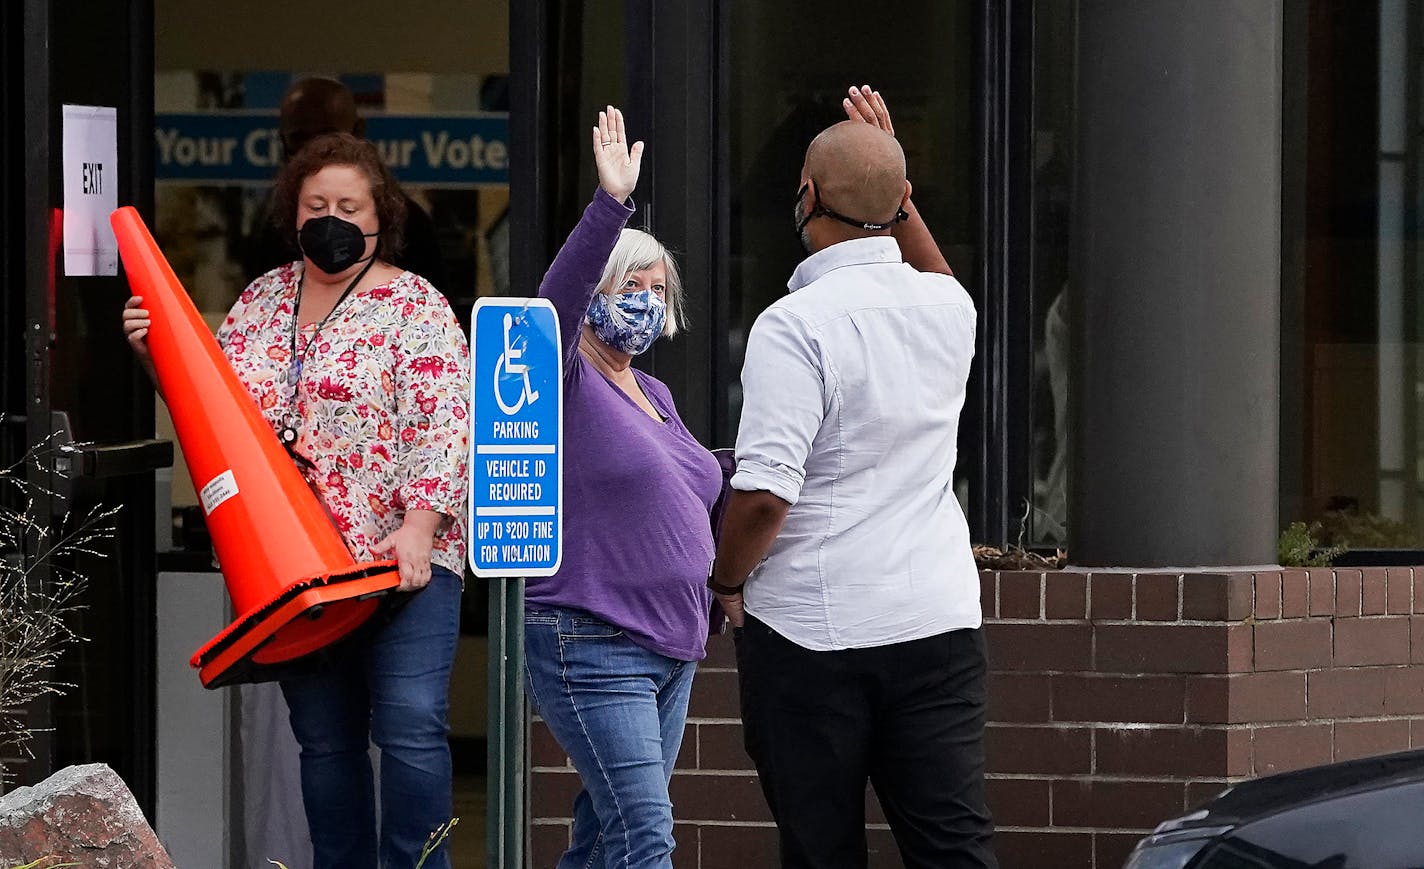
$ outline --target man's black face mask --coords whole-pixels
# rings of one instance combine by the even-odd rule
[[[800,212],[800,204],[808,189],[816,182],[812,179],[809,183],[801,185],[794,202],[794,211],[799,217],[796,227],[796,235],[804,240],[803,234],[806,226],[815,217],[826,216],[851,226],[868,231],[879,231],[891,228],[894,224],[908,219],[908,215],[903,209],[898,207],[895,215],[888,222],[878,223],[855,219],[835,211],[824,205],[819,198],[819,184],[815,185],[815,192],[812,207],[802,214]]]

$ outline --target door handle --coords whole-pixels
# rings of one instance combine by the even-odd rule
[[[149,439],[103,444],[75,442],[68,414],[63,411],[52,411],[50,425],[53,470],[51,512],[56,517],[63,516],[71,507],[76,479],[101,479],[146,473],[173,465],[174,451],[172,441]]]
[[[156,439],[144,439],[127,442],[104,444],[72,445],[67,452],[77,458],[76,467],[72,467],[72,472],[80,476],[92,478],[105,478],[143,473],[162,468],[173,467],[174,449],[171,441]]]
[[[172,441],[157,439],[145,439],[112,443],[75,443],[67,412],[57,411],[52,414],[52,428],[55,433],[55,445],[58,449],[56,470],[65,475],[100,479],[143,473],[173,466],[174,452]]]

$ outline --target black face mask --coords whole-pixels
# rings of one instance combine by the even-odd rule
[[[810,219],[810,214],[803,214],[801,207],[808,185],[802,185],[793,203],[793,221],[795,234],[803,252],[810,254],[811,250],[808,237],[804,230]]]
[[[797,194],[794,205],[794,214],[799,218],[795,230],[803,245],[807,247],[804,229],[810,221],[819,216],[826,216],[851,226],[868,231],[879,231],[891,228],[895,223],[907,220],[909,216],[902,208],[897,207],[896,213],[888,222],[877,223],[855,219],[835,211],[824,205],[819,198],[819,185],[816,186],[812,207],[803,214],[800,211],[800,204],[814,179],[802,185]]]
[[[364,260],[365,238],[380,235],[376,233],[363,234],[358,226],[334,215],[327,215],[306,221],[298,232],[298,240],[301,251],[318,269],[327,274],[336,275]]]

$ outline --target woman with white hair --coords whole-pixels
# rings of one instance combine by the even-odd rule
[[[629,198],[638,180],[643,143],[627,144],[621,112],[609,105],[592,134],[600,187],[543,280],[539,294],[558,309],[565,367],[564,556],[557,575],[528,581],[525,600],[526,676],[531,699],[580,774],[584,786],[574,800],[572,840],[558,867],[672,867],[673,823],[668,784],[681,743],[695,663],[704,657],[712,599],[705,583],[713,552],[709,514],[723,485],[719,463],[683,426],[666,385],[631,366],[633,358],[682,327],[680,275],[664,247],[648,233],[624,228],[633,211]]]

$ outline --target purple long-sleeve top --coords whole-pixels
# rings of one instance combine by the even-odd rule
[[[543,279],[538,295],[552,301],[558,313],[565,368],[563,560],[560,571],[551,577],[527,581],[525,605],[534,609],[556,607],[583,610],[618,627],[641,646],[679,660],[699,660],[704,658],[711,598],[705,583],[714,548],[708,515],[720,491],[722,476],[717,460],[692,436],[679,418],[666,385],[635,368],[635,380],[664,421],[653,420],[578,351],[582,324],[606,263],[632,210],[599,189]]]

